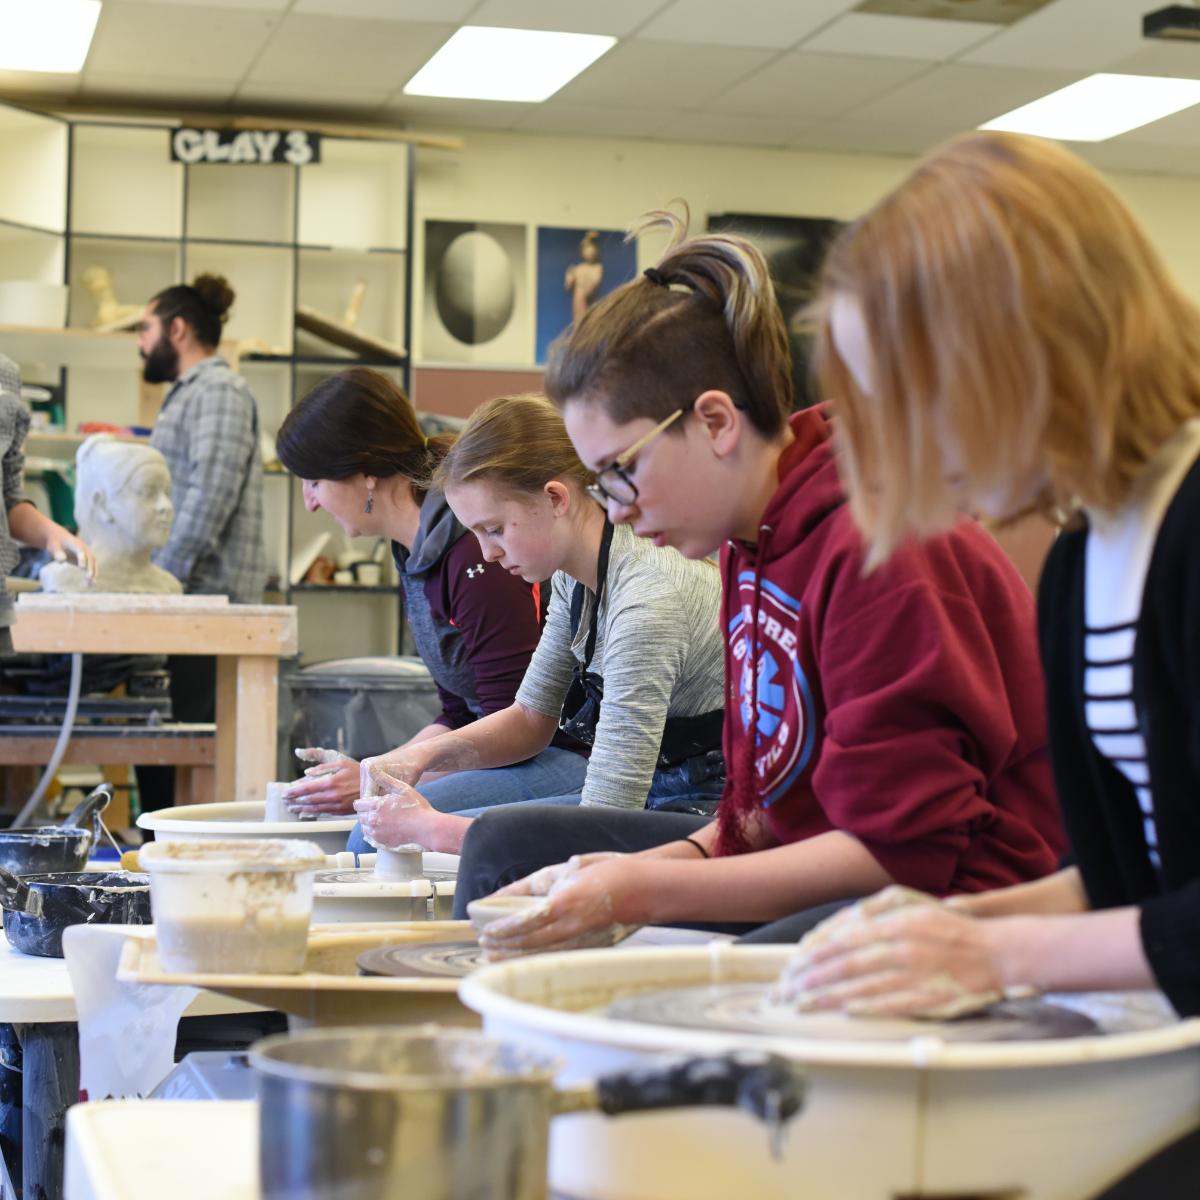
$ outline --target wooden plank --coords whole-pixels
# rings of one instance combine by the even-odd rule
[[[270,656],[241,656],[236,662],[235,779],[233,796],[240,801],[265,802],[266,783],[277,776],[277,725],[278,659]]]
[[[217,660],[216,679],[216,747],[214,791],[217,802],[238,800],[236,791],[238,702],[236,660],[220,656]]]
[[[66,653],[191,654],[291,656],[298,651],[298,625],[295,606],[230,606],[199,611],[174,610],[169,607],[118,612],[90,612],[69,609],[43,610],[19,605],[12,635],[17,652]]]
[[[368,358],[394,358],[401,363],[404,359],[407,351],[403,348],[347,325],[343,321],[303,305],[298,305],[295,314],[295,322],[298,328],[303,329],[335,345]],[[347,366],[353,366],[353,360],[347,360]]]
[[[193,737],[158,737],[147,735],[107,739],[74,737],[69,741],[63,760],[66,765],[188,765],[208,767],[215,762],[216,739],[210,735],[197,735]],[[41,764],[48,762],[54,743],[54,737],[0,736],[0,765]]]

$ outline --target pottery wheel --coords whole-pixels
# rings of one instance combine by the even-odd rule
[[[358,957],[357,966],[363,975],[398,977],[463,977],[484,964],[483,953],[477,943],[460,941],[379,947],[365,952]]]
[[[1095,1022],[1085,1014],[1039,1000],[1014,1000],[996,1004],[982,1013],[950,1021],[919,1021],[902,1019],[850,1017],[839,1013],[800,1013],[781,1006],[763,1004],[768,989],[761,983],[739,983],[653,991],[624,998],[608,1006],[604,1012],[611,1018],[658,1025],[818,1039],[896,1042],[918,1037],[936,1037],[948,1042],[1028,1041],[1089,1036],[1101,1031]]]

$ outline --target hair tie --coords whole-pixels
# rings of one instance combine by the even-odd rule
[[[649,267],[643,271],[643,275],[653,284],[660,287],[669,287],[669,283],[658,268],[654,267]]]
[[[430,438],[427,436],[423,436],[423,449],[428,450],[430,442]]]

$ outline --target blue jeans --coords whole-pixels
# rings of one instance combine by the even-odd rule
[[[547,804],[578,803],[588,763],[583,755],[552,745],[528,761],[512,766],[454,773],[428,783],[418,783],[418,789],[436,810],[473,817],[491,807],[515,803],[532,802]],[[363,836],[357,823],[348,838],[347,849],[357,854],[375,852]]]

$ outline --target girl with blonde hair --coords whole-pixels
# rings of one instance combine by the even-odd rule
[[[833,920],[800,947],[784,989],[803,1007],[922,1015],[983,1005],[1012,987],[1045,991],[1161,987],[1180,1015],[1200,1015],[1200,623],[1200,550],[1200,311],[1173,280],[1128,209],[1096,172],[1063,150],[1034,138],[978,132],[946,144],[841,237],[829,256],[822,289],[821,375],[838,405],[851,506],[880,570],[916,536],[932,536],[965,507],[1002,519],[1036,506],[1071,517],[1047,561],[1038,593],[1054,774],[1076,865],[1037,883],[945,905],[888,891],[861,906],[868,920]]]
[[[441,462],[433,481],[462,523],[475,534],[484,561],[531,582],[554,577],[544,630],[512,704],[465,728],[363,762],[359,812],[363,833],[378,847],[417,842],[431,850],[458,852],[477,807],[515,804],[583,805],[583,812],[624,810],[646,831],[668,816],[703,826],[722,790],[722,648],[717,623],[720,587],[717,569],[636,537],[627,527],[614,528],[590,494],[595,478],[576,456],[558,412],[540,395],[494,399],[475,412]],[[526,760],[563,736],[591,748],[581,790],[552,797],[498,785],[499,767]],[[540,809],[532,809],[522,820],[522,853],[545,853]],[[427,796],[420,780],[431,772],[444,773]],[[459,790],[475,804],[456,803]]]
[[[1055,869],[1062,844],[1051,795],[1031,595],[997,546],[975,523],[964,521],[928,546],[906,545],[886,567],[864,576],[864,547],[844,502],[835,456],[835,424],[822,407],[792,414],[790,348],[763,255],[745,239],[723,234],[688,239],[683,221],[661,213],[649,223],[669,226],[674,240],[655,268],[602,300],[553,348],[546,383],[583,462],[596,471],[610,519],[696,558],[722,547],[728,781],[715,821],[647,850],[615,818],[602,830],[580,825],[569,810],[545,815],[560,849],[584,856],[550,864],[510,890],[548,894],[546,903],[489,926],[483,941],[493,953],[506,954],[605,940],[631,924],[694,922],[773,923],[752,937],[792,941],[816,907],[863,896],[894,880],[944,895],[1035,879]],[[515,843],[502,812],[477,822],[464,847],[464,868],[484,883],[479,862],[492,864],[491,886],[507,883],[538,865],[533,855],[502,851]]]

